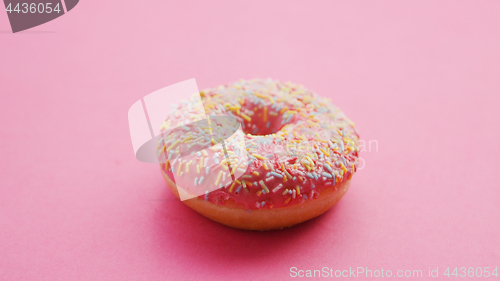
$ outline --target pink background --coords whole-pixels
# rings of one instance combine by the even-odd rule
[[[64,17],[18,34],[11,34],[6,13],[0,11],[0,172],[0,280],[167,280],[216,278],[223,280],[290,278],[290,268],[309,269],[363,267],[374,270],[422,269],[425,276],[438,266],[440,277],[447,267],[500,267],[499,219],[500,99],[500,1],[402,1],[246,2],[190,3],[166,1],[143,1],[139,2],[83,0]],[[361,154],[367,165],[355,175],[349,192],[339,204],[319,218],[285,230],[260,233],[232,229],[213,222],[188,209],[167,190],[157,165],[141,163],[135,159],[128,129],[127,111],[136,100],[162,87],[194,77],[202,89],[243,78],[269,77],[297,82],[331,99],[355,122],[363,140],[377,140],[379,148]]]

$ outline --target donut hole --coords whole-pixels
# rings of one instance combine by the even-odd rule
[[[242,123],[242,129],[245,134],[256,135],[266,135],[273,134],[279,131],[286,125],[294,122],[294,118],[289,118],[283,114],[279,111],[271,107],[262,106],[256,107],[253,106],[249,108],[245,108]]]

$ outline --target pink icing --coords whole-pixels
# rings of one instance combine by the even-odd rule
[[[341,183],[351,178],[357,167],[359,150],[357,146],[359,137],[352,122],[337,108],[328,101],[299,85],[269,80],[238,81],[233,84],[203,91],[204,106],[210,115],[230,115],[242,123],[245,145],[250,161],[245,172],[237,180],[199,197],[215,204],[223,204],[230,199],[245,209],[278,208],[301,203],[307,200],[314,200],[326,188],[335,188]],[[190,117],[186,105],[180,105],[177,111],[166,119],[172,124]],[[182,177],[198,179],[198,174],[204,174],[193,168]],[[161,167],[174,182],[175,178],[168,163]],[[213,174],[218,167],[215,163],[209,164]]]

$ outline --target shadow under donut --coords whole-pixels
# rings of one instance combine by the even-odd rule
[[[334,236],[341,235],[324,226],[331,224],[331,220],[336,220],[338,214],[337,208],[342,207],[337,204],[330,210],[318,217],[291,227],[279,230],[259,231],[240,230],[225,226],[202,216],[185,205],[170,192],[165,186],[160,197],[166,200],[157,204],[156,211],[153,222],[153,235],[156,244],[155,248],[161,252],[167,251],[176,256],[190,256],[189,262],[197,266],[205,266],[221,263],[238,267],[238,265],[245,266],[253,262],[271,262],[280,257],[284,257],[302,249],[313,241],[320,239],[327,233]],[[342,241],[339,236],[335,241]]]

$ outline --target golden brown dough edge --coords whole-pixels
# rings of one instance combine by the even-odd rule
[[[323,189],[318,198],[306,201],[300,204],[296,204],[285,207],[270,209],[260,209],[248,211],[241,206],[236,204],[231,200],[226,201],[225,205],[218,205],[204,200],[198,197],[183,201],[187,206],[208,218],[224,225],[240,229],[251,230],[266,230],[279,229],[292,226],[316,217],[322,214],[331,208],[341,199],[348,189],[351,180],[348,180],[336,185],[337,189],[332,186]],[[162,173],[171,191],[179,198],[176,185],[162,169]]]

